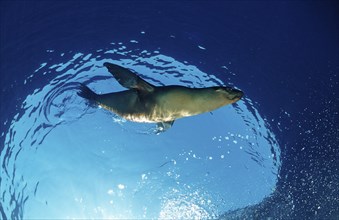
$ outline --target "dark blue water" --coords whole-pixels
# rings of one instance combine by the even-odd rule
[[[339,214],[339,37],[339,5],[333,1],[311,2],[189,2],[95,2],[1,1],[0,13],[1,129],[0,215],[2,219],[70,219],[149,218],[293,219],[339,219]],[[101,65],[108,60],[134,70],[150,83],[157,85],[177,84],[192,87],[203,87],[219,85],[230,85],[244,91],[245,97],[235,105],[223,107],[211,113],[178,120],[171,129],[160,135],[153,134],[154,125],[128,122],[106,111],[90,106],[76,94],[78,82],[87,84],[95,91],[103,93],[124,90]]]

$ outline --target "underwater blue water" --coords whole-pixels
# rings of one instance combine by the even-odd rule
[[[1,78],[0,213],[1,219],[178,219],[335,219],[339,217],[339,120],[338,109],[339,32],[338,5],[333,2],[186,2],[95,2],[1,1],[0,57]],[[189,87],[202,87],[226,85],[241,89],[245,94],[244,98],[236,103],[205,114],[177,120],[169,130],[158,135],[154,133],[155,124],[148,124],[129,122],[99,107],[93,106],[77,95],[79,83],[84,83],[99,94],[124,90],[103,66],[103,62],[112,62],[131,69],[153,85],[183,85]]]

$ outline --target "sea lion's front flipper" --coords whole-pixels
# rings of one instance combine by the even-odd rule
[[[131,89],[135,89],[147,92],[153,92],[154,90],[154,86],[137,76],[137,75],[126,68],[122,67],[118,65],[106,62],[105,61],[104,65],[120,84],[126,88]]]
[[[171,128],[174,122],[174,120],[172,121],[161,122],[157,123],[157,127],[156,132],[158,134],[162,132],[164,132],[170,128]]]

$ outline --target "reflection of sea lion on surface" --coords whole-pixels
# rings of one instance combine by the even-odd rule
[[[128,89],[124,91],[105,94],[100,95],[95,93],[84,85],[81,85],[79,95],[82,97],[94,102],[107,109],[128,120],[136,122],[141,122],[158,123],[159,131],[163,131],[171,127],[174,121],[179,118],[196,115],[214,110],[228,104],[232,104],[241,99],[243,92],[239,90],[228,87],[189,88],[182,86],[155,86],[145,81],[129,70],[123,67],[107,62],[103,64],[121,85]]]

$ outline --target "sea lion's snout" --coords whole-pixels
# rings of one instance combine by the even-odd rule
[[[238,101],[239,100],[244,96],[244,94],[241,90],[233,89],[232,88],[233,91],[232,92],[234,95],[233,101],[234,100]]]
[[[244,93],[240,90],[229,87],[215,87],[215,88],[217,92],[221,92],[225,98],[226,97],[229,100],[233,100],[231,101],[235,102],[241,99],[244,95]]]

